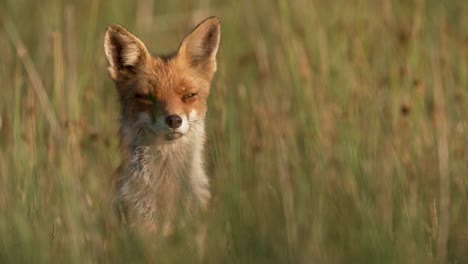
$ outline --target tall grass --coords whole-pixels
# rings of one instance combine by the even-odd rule
[[[205,257],[199,262],[207,263],[468,263],[468,16],[468,6],[462,1],[389,1],[354,0],[338,2],[313,0],[243,1],[115,1],[3,0],[0,8],[0,262],[98,263],[191,263],[197,261],[189,229],[164,240],[142,238],[118,225],[108,203],[111,175],[120,162],[117,133],[119,111],[115,90],[107,73],[103,45],[103,34],[107,23],[121,23],[143,39],[150,50],[162,53],[173,50],[188,30],[206,16],[218,15],[222,22],[222,40],[218,61],[218,71],[211,90],[208,117],[207,168],[211,179],[213,198],[206,221],[208,229]]]

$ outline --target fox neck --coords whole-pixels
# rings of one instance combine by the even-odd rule
[[[128,161],[132,174],[136,177],[142,177],[150,183],[159,180],[163,177],[170,177],[180,179],[191,177],[194,169],[198,167],[202,161],[203,146],[205,134],[204,130],[200,129],[199,131],[189,133],[181,138],[169,143],[146,145],[133,145],[130,150]]]

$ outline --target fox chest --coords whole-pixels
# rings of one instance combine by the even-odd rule
[[[122,175],[119,193],[120,199],[124,204],[132,218],[142,218],[153,223],[162,223],[168,221],[172,221],[172,219],[182,214],[186,215],[191,206],[191,200],[192,193],[191,186],[188,175],[189,171],[185,168],[181,166],[175,166],[169,162],[160,162],[156,161],[149,162],[141,159],[139,163],[131,163],[125,175]]]

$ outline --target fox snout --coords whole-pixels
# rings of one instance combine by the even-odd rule
[[[195,131],[200,127],[200,125],[197,120],[202,118],[198,116],[196,111],[192,110],[191,114],[176,114],[172,113],[158,116],[154,117],[146,113],[140,113],[139,122],[142,126],[144,132],[142,135],[146,140],[153,141],[152,139],[158,139],[158,138],[170,141],[178,139],[187,134],[191,130],[193,125],[195,125]]]
[[[184,120],[179,115],[173,114],[175,115],[170,115],[166,116],[165,121],[166,125],[173,131],[170,132],[165,134],[165,139],[168,140],[174,140],[179,138],[183,136],[188,131],[182,127]],[[188,123],[188,119],[184,122]]]
[[[182,124],[183,120],[182,119],[179,115],[168,115],[165,120],[165,122],[170,128],[175,129],[179,128]]]

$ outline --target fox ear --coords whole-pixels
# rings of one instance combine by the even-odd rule
[[[196,26],[190,34],[185,37],[180,46],[178,53],[183,63],[194,69],[203,76],[210,80],[216,70],[216,56],[220,40],[220,21],[218,17],[211,17],[206,19]]]
[[[104,45],[105,52],[109,63],[109,67],[108,69],[111,76],[116,81],[121,75],[125,75],[134,71],[135,67],[144,63],[149,55],[149,53],[142,41],[135,36],[122,26],[115,24],[111,24],[106,29]]]

